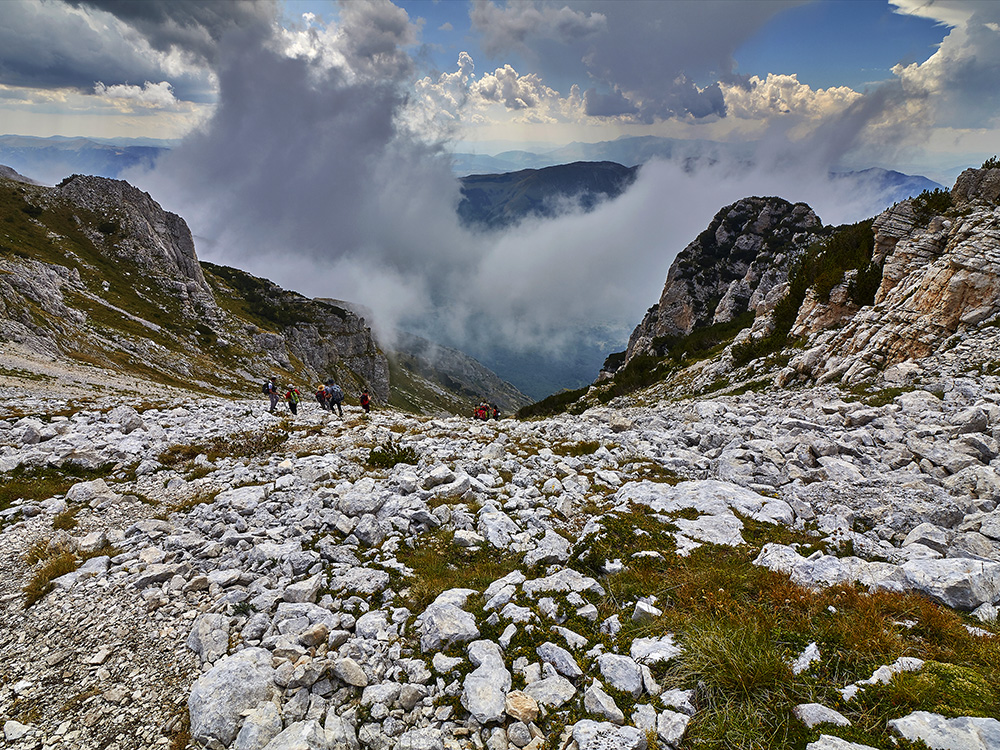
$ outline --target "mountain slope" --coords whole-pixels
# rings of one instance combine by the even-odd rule
[[[985,339],[1000,314],[1000,226],[996,210],[1000,199],[1000,167],[964,171],[951,191],[929,191],[892,207],[873,219],[839,227],[823,227],[804,203],[794,207],[779,199],[747,198],[723,209],[703,233],[677,256],[670,269],[660,298],[632,333],[627,351],[608,358],[597,385],[541,402],[529,411],[536,414],[607,402],[657,383],[682,393],[834,382],[867,388],[891,368],[898,378],[908,360],[925,358],[943,347],[963,347],[964,340]],[[969,346],[969,366],[991,373],[1000,369],[991,346]]]
[[[488,229],[499,229],[515,223],[529,216],[550,217],[562,212],[568,205],[588,211],[602,200],[615,198],[625,191],[634,181],[637,171],[612,162],[576,162],[537,170],[531,169],[505,174],[477,175],[461,178],[462,199],[458,207],[459,218],[468,225]]]
[[[366,385],[382,403],[388,399],[388,367],[369,330],[349,311],[307,299],[240,271],[198,263],[189,229],[181,218],[162,210],[149,196],[124,182],[78,175],[51,189],[0,180],[0,336],[41,353],[109,366],[161,382],[213,391],[246,393],[271,373],[301,383],[334,376],[349,394]]]

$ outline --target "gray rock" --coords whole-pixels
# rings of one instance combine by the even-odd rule
[[[369,679],[360,665],[353,658],[343,658],[335,661],[332,668],[332,674],[345,683],[351,686],[365,688],[369,685]]]
[[[12,719],[4,722],[3,730],[6,742],[14,742],[25,736],[31,729],[31,725],[21,723]]]
[[[551,642],[547,642],[537,647],[536,651],[539,657],[545,662],[552,664],[559,673],[568,678],[575,679],[584,675],[573,656],[567,650]]]
[[[606,592],[595,579],[585,576],[577,571],[570,568],[565,568],[545,577],[524,581],[521,588],[529,596],[534,597],[541,593],[564,593],[575,592],[580,593],[589,592],[601,597]]]
[[[922,592],[955,609],[972,610],[985,603],[992,603],[1000,600],[1000,562],[983,562],[970,559],[943,559],[939,560],[916,560],[905,563],[902,567],[908,587]]]
[[[292,584],[285,588],[283,594],[283,598],[286,602],[293,603],[313,603],[316,599],[323,582],[323,575],[319,573],[302,581]]]
[[[566,563],[569,558],[570,550],[570,544],[568,540],[551,529],[547,529],[543,538],[538,543],[536,548],[526,553],[524,560],[524,564],[529,567],[541,564],[545,565]]]
[[[328,711],[324,724],[328,738],[333,748],[337,750],[357,750],[359,745],[356,732],[352,724],[334,713],[332,706]]]
[[[410,729],[398,737],[394,746],[400,750],[444,750],[444,742],[441,730],[431,727]]]
[[[661,663],[669,660],[680,654],[682,650],[675,644],[672,634],[663,637],[653,638],[636,638],[632,643],[630,649],[630,657],[638,663],[649,665]]]
[[[632,658],[620,655],[607,653],[600,655],[597,660],[600,671],[607,684],[616,689],[630,694],[634,697],[638,697],[642,693],[643,685],[642,675],[638,665]]]
[[[522,692],[535,700],[538,704],[555,708],[559,708],[573,697],[577,692],[575,687],[563,677],[557,675],[543,679],[538,680],[527,685]]]
[[[948,531],[930,523],[922,523],[910,531],[905,538],[903,542],[903,546],[907,546],[913,544],[921,544],[942,553],[946,552],[950,541]]]
[[[600,682],[595,680],[584,692],[584,706],[588,713],[601,717],[617,725],[624,725],[624,715],[615,702],[613,698],[604,691]]]
[[[265,702],[249,713],[246,717],[233,745],[230,750],[262,750],[269,742],[280,734],[283,727],[281,715],[274,703],[270,702]]]
[[[202,613],[195,618],[186,646],[202,657],[203,662],[213,663],[226,654],[228,650],[229,640],[229,618],[221,614],[207,613]]]
[[[821,724],[832,724],[838,726],[850,726],[850,721],[840,713],[821,704],[817,703],[810,703],[808,704],[799,704],[793,708],[793,715],[811,729]]]
[[[525,723],[519,721],[515,721],[508,726],[506,731],[508,742],[516,747],[521,748],[525,747],[532,739],[530,731]]]
[[[421,649],[424,653],[442,650],[455,643],[467,642],[479,637],[480,633],[473,616],[453,604],[441,603],[437,600],[426,608],[419,618],[419,626]]]
[[[691,720],[691,716],[685,713],[681,713],[668,710],[664,710],[657,716],[656,729],[658,737],[669,746],[674,747],[679,746],[687,727]]]
[[[471,662],[478,667],[465,678],[461,700],[461,704],[479,724],[484,725],[502,721],[505,713],[505,695],[510,691],[512,680],[510,673],[506,668],[499,647],[491,641],[475,641],[469,645],[469,654]]]
[[[1000,747],[1000,721],[994,718],[983,718],[963,717],[948,719],[940,715],[922,711],[918,711],[901,718],[889,721],[887,727],[910,741],[923,740],[930,748],[947,748],[951,750],[994,750]]]
[[[619,727],[607,722],[597,722],[589,720],[581,720],[573,726],[572,736],[581,750],[645,750],[647,745],[645,737],[642,732],[633,727]]]
[[[266,745],[264,750],[334,750],[335,746],[330,742],[324,729],[316,720],[294,722],[279,734]]]
[[[362,596],[371,596],[384,590],[389,585],[389,575],[387,571],[361,567],[355,567],[343,572],[332,575],[329,586],[331,591],[347,594],[354,594]]]
[[[806,745],[806,750],[879,750],[870,746],[851,742],[842,739],[838,737],[827,735],[821,735],[819,739]]]
[[[213,668],[199,677],[193,685],[188,701],[192,738],[206,743],[213,739],[229,746],[237,734],[237,726],[243,712],[251,710],[270,697],[274,674],[269,651],[259,648],[248,648],[233,655],[222,658]]]

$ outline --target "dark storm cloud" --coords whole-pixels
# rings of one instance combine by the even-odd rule
[[[501,6],[490,0],[478,0],[470,13],[474,25],[484,36],[483,47],[490,52],[519,51],[534,59],[541,70],[576,70],[581,77],[586,76],[630,97],[641,120],[687,114],[699,118],[726,114],[721,92],[711,83],[733,73],[733,52],[773,15],[796,4],[782,0],[767,0],[752,3],[741,0],[675,0],[671,2],[619,2],[615,0],[579,0],[562,3],[511,3]],[[577,21],[571,32],[543,19],[555,17],[558,13]],[[594,113],[607,109],[595,100]]]
[[[143,34],[114,16],[95,8],[77,8],[64,2],[41,2],[37,0],[6,0],[0,3],[0,84],[45,89],[72,88],[84,92],[92,92],[97,81],[109,86],[120,84],[142,85],[146,81],[157,83],[168,80],[178,98],[194,101],[208,101],[212,90],[209,71],[190,65],[171,74],[165,70],[160,56],[152,54]]]
[[[609,117],[636,113],[636,107],[617,90],[610,93],[599,93],[596,89],[590,88],[584,94],[584,110],[587,115]]]
[[[235,2],[220,0],[209,2],[202,0],[62,0],[71,6],[90,8],[110,13],[139,32],[154,49],[167,52],[175,48],[205,62],[214,62],[217,44],[225,33],[242,28],[273,23],[277,16],[277,0],[240,0]]]

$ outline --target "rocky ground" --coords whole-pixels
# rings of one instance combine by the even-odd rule
[[[296,417],[268,414],[263,402],[104,392],[85,404],[27,374],[27,364],[4,360],[7,394],[0,413],[0,463],[9,491],[0,504],[0,713],[11,748],[492,748],[808,747],[813,750],[877,747],[922,739],[931,747],[1000,748],[993,679],[1000,668],[996,608],[1000,595],[1000,379],[910,365],[860,400],[831,386],[680,400],[662,394],[538,421],[438,419],[348,408],[342,420],[305,403]],[[767,655],[774,679],[758,687],[721,681]],[[748,651],[758,620],[727,631],[722,624],[765,612],[775,629]],[[736,693],[775,720],[720,714]],[[730,662],[714,672],[704,659],[713,633]],[[743,724],[748,743],[725,738]]]

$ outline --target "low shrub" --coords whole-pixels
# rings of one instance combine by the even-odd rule
[[[407,464],[418,464],[419,454],[412,446],[404,446],[390,438],[379,446],[371,449],[366,462],[369,467],[376,468],[391,468],[400,463]]]

